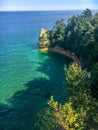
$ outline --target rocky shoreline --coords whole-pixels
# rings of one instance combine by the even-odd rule
[[[74,53],[69,51],[70,50],[66,50],[60,47],[56,47],[58,46],[54,47],[52,47],[40,48],[37,49],[45,51],[50,51],[54,52],[59,53],[70,58],[76,63],[81,66],[81,62],[80,61]]]
[[[58,53],[59,53],[66,56],[70,58],[76,63],[79,65],[81,65],[80,61],[74,53],[69,51],[70,50],[66,50],[60,47],[56,46],[57,47],[52,48],[54,47],[49,47],[48,50],[51,51]]]

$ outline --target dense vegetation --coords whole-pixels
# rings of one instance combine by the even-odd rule
[[[75,16],[74,16],[68,20],[67,24],[65,23],[63,19],[59,21],[56,22],[52,30],[50,31],[49,32],[49,37],[50,43],[52,47],[57,46],[57,45],[63,48],[71,51],[75,53],[78,57],[79,58],[83,61],[84,66],[88,68],[89,69],[93,68],[92,67],[95,63],[98,58],[98,24],[98,14],[97,12],[94,16],[92,13],[89,9],[86,9],[81,15]]]
[[[98,130],[98,60],[97,62],[98,56],[98,14],[97,12],[94,16],[92,13],[89,9],[86,9],[81,15],[75,16],[74,16],[68,20],[67,24],[65,24],[64,20],[58,21],[55,24],[52,30],[48,32],[48,37],[50,42],[50,46],[52,47],[59,46],[70,51],[75,53],[82,62],[83,68],[77,64],[75,63],[70,64],[68,68],[67,66],[64,67],[66,76],[66,80],[68,88],[69,96],[69,100],[63,104],[60,103],[54,100],[53,96],[51,96],[51,98],[48,102],[49,107],[39,114],[38,115],[39,119],[37,123],[35,125],[36,130],[38,129],[43,130],[94,130]],[[82,70],[86,68],[88,70],[86,71]],[[87,71],[89,71],[90,73],[88,74]]]

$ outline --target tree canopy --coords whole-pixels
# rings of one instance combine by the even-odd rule
[[[94,63],[95,64],[97,62],[98,56],[98,14],[97,12],[94,16],[91,11],[92,10],[87,9],[80,15],[74,16],[68,20],[68,21],[66,24],[64,20],[57,21],[54,26],[52,30],[50,31],[49,32],[49,36],[50,46],[53,47],[59,45],[57,46],[63,47],[63,48],[71,51],[75,53],[83,62],[84,67],[86,67],[89,71],[92,67]]]
[[[42,130],[60,130],[61,128],[65,130],[98,130],[98,13],[97,13],[93,15],[91,11],[92,10],[87,9],[80,15],[74,16],[68,20],[67,24],[62,20],[56,22],[52,30],[48,32],[48,36],[50,44],[49,46],[53,47],[58,46],[68,50],[75,53],[82,62],[82,67],[75,63],[70,64],[69,66],[65,66],[64,68],[65,72],[66,82],[69,94],[69,100],[63,104],[62,104],[57,101],[55,101],[53,95],[48,102],[48,107],[42,112],[38,114],[38,121],[35,125],[35,129]]]

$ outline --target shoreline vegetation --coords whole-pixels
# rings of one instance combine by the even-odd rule
[[[48,107],[38,114],[38,120],[36,124],[35,122],[35,130],[38,128],[38,130],[70,130],[98,130],[98,13],[97,13],[93,15],[90,9],[86,9],[81,15],[74,16],[68,20],[67,25],[64,20],[57,21],[54,26],[52,30],[45,30],[43,27],[40,31],[40,36],[38,44],[38,48],[42,50],[47,50],[59,53],[67,56],[72,59],[76,63],[72,63],[67,67],[66,65],[64,68],[66,77],[66,83],[69,96],[69,98],[67,102],[65,100],[65,104],[62,104],[57,101],[56,102],[54,98],[51,94],[50,100],[47,102],[48,106]]]
[[[59,53],[70,58],[76,63],[79,65],[81,65],[81,63],[77,56],[75,55],[76,54],[68,50],[66,50],[63,48],[58,46],[52,47],[47,46],[49,45],[49,40],[47,34],[48,30],[46,30],[43,28],[41,28],[40,31],[40,36],[39,40],[38,49],[44,51],[52,51],[58,53]]]

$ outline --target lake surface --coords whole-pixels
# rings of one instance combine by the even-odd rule
[[[46,29],[51,29],[56,21],[63,18],[66,22],[71,16],[76,15],[81,13],[81,11],[36,11],[32,12],[0,12],[0,130],[32,130],[33,125],[36,118],[36,114],[42,110],[47,104],[47,101],[52,94],[57,101],[66,100],[67,96],[65,93],[66,89],[64,71],[64,64],[69,64],[69,59],[64,57],[61,55],[50,52],[45,52],[37,50],[37,44],[39,36],[40,28],[44,27]]]

